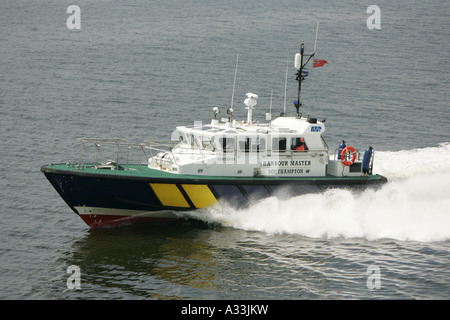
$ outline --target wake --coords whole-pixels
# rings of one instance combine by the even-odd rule
[[[246,209],[236,209],[223,205],[193,213],[195,218],[225,226],[252,231],[259,231],[274,234],[295,234],[315,238],[362,238],[374,240],[387,238],[408,241],[444,241],[450,239],[450,143],[445,143],[436,147],[390,152],[376,152],[374,172],[384,175],[389,179],[388,183],[379,189],[354,192],[347,190],[332,189],[319,194],[301,195],[282,200],[276,197],[272,197],[259,201]]]

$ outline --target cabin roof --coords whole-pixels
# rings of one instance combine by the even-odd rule
[[[304,118],[299,119],[294,117],[280,117],[275,119],[270,123],[256,123],[248,124],[242,121],[223,122],[213,121],[207,124],[195,124],[192,126],[178,126],[177,131],[187,132],[205,135],[228,134],[244,135],[255,134],[267,134],[274,133],[278,134],[282,133],[303,134],[311,132],[310,127],[312,124]],[[321,128],[320,132],[324,132],[324,124],[321,122],[317,122],[316,126],[320,126]]]

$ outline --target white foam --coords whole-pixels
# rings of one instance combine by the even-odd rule
[[[395,152],[386,152],[380,151],[375,153],[374,172],[387,176],[390,180],[394,180],[398,178],[404,178],[413,177],[419,175],[437,174],[444,173],[450,173],[450,143],[443,143],[438,146],[418,149],[406,150]]]
[[[269,233],[291,233],[316,238],[365,238],[371,240],[386,238],[420,241],[442,241],[450,239],[450,142],[437,147],[393,152],[377,152],[375,160],[375,172],[388,176],[389,182],[378,190],[367,190],[359,193],[346,190],[329,190],[320,194],[301,195],[284,200],[273,197],[265,199],[245,209],[234,209],[224,206],[210,209],[207,216],[204,212],[198,215],[209,221],[236,228]]]

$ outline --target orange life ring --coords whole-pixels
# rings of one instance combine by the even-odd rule
[[[351,166],[354,162],[356,158],[356,152],[354,148],[350,146],[348,146],[344,148],[341,153],[341,159],[344,165],[349,166]],[[350,157],[347,157],[350,152],[351,154],[351,158],[350,160],[346,160]]]

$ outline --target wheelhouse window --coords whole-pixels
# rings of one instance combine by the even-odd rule
[[[259,138],[259,142],[257,146],[257,152],[263,152],[263,154],[266,150],[266,139],[264,138]]]
[[[251,152],[265,152],[266,145],[266,141],[265,138],[261,138],[258,136],[254,136],[250,137],[243,137],[239,138],[238,147],[239,145],[239,150],[246,153]]]
[[[278,137],[272,139],[272,147],[273,151],[284,152],[286,151],[286,145],[287,139],[284,137]]]
[[[306,151],[308,150],[304,139],[303,137],[295,137],[291,138],[291,150],[298,152]]]
[[[250,146],[251,140],[249,137],[244,137],[239,140],[239,147],[240,151],[247,152],[251,151],[250,150]]]
[[[187,143],[193,148],[195,145],[195,138],[193,134],[187,134]]]
[[[201,143],[203,149],[208,149],[206,150],[214,149],[214,140],[212,136],[204,135],[199,136]]]
[[[235,148],[235,138],[227,137],[223,137],[225,138],[220,138],[219,141],[222,148],[223,152],[233,152]]]

